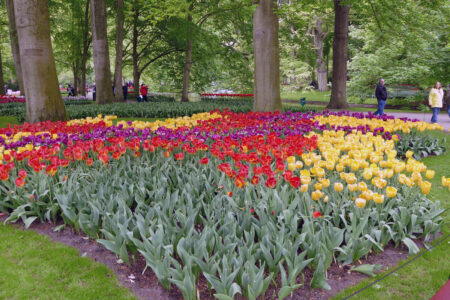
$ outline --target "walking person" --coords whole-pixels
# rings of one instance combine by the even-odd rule
[[[122,90],[125,103],[127,101],[128,91],[128,84],[126,83],[124,83],[122,87]]]
[[[382,77],[379,81],[379,84],[377,84],[375,94],[376,97],[378,102],[378,108],[374,115],[380,115],[380,116],[384,114],[384,109],[388,95],[387,90],[385,84],[385,82],[383,78]]]
[[[93,93],[93,100],[95,103],[96,99],[96,85],[93,85],[92,91]]]
[[[148,102],[148,88],[144,83],[141,85],[140,92],[141,94],[144,102]]]
[[[447,107],[447,111],[449,118],[450,116],[450,84],[447,84],[447,88],[444,93],[444,101]]]
[[[431,90],[429,96],[429,105],[431,106],[433,114],[431,119],[431,123],[437,123],[438,113],[439,115],[440,110],[443,106],[443,102],[444,92],[441,86],[440,82],[437,82]]]

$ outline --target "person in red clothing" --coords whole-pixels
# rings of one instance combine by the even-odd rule
[[[148,102],[148,87],[144,84],[142,84],[140,88],[140,92],[142,96],[143,101]]]

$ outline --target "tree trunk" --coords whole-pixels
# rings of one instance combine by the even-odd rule
[[[23,83],[23,77],[20,56],[20,51],[17,33],[16,22],[15,18],[14,5],[14,0],[6,0],[6,5],[9,23],[10,35],[12,53],[15,67],[16,71],[16,75],[19,87],[21,94],[25,95],[25,91]]]
[[[79,72],[77,64],[74,64],[73,67],[73,75],[74,79],[73,80],[74,96],[76,96],[78,92],[79,82],[79,76],[78,74]]]
[[[25,92],[27,99],[26,104],[27,118],[27,122],[34,123],[49,120],[55,121],[67,119],[65,107],[61,97],[50,36],[50,28],[48,6],[48,1],[44,0],[14,0],[14,10],[17,29]]]
[[[90,0],[86,0],[85,13],[84,17],[83,38],[83,50],[81,60],[81,68],[80,73],[81,71],[80,88],[80,94],[84,96],[86,96],[86,76],[87,68],[86,66],[88,58],[89,52],[90,41],[89,28],[89,14]]]
[[[186,51],[186,58],[184,72],[183,83],[183,87],[181,101],[184,102],[188,102],[189,100],[189,80],[192,63],[192,45],[193,41],[192,40],[191,30],[192,16],[190,12],[189,14],[188,12],[187,20]],[[192,1],[189,8],[189,9],[191,13],[194,7]]]
[[[327,91],[327,72],[323,52],[323,41],[326,35],[323,31],[322,26],[322,21],[321,17],[316,17],[315,27],[314,34],[314,41],[316,53],[316,68],[318,87],[318,91],[322,92]]]
[[[2,56],[2,52],[0,47],[0,95],[5,95],[5,87],[3,75],[3,69]]]
[[[112,85],[110,67],[109,51],[108,47],[107,30],[106,9],[105,0],[91,0],[91,13],[92,21],[93,43],[93,51],[96,86],[96,104],[105,104],[114,102],[114,97],[112,89]]]
[[[256,111],[280,111],[283,109],[280,95],[280,77],[279,64],[280,66],[278,32],[279,28],[278,17],[276,13],[277,5],[277,0],[259,0],[259,4],[253,16],[253,29],[254,61],[255,66],[254,77],[254,92],[255,96],[253,109]]]
[[[122,78],[123,56],[123,42],[124,20],[124,13],[123,8],[124,0],[117,0],[117,7],[116,30],[116,50],[115,67],[114,82],[116,90],[115,97],[116,101],[124,102],[124,97],[122,89]]]
[[[349,15],[350,5],[341,5],[342,0],[334,0],[335,16],[334,41],[333,42],[333,60],[332,87],[331,98],[327,108],[348,108],[349,106],[347,102],[346,95],[347,68],[348,46],[348,31]]]
[[[136,99],[139,95],[139,87],[140,81],[139,83],[140,78],[138,62],[138,54],[137,50],[138,44],[138,40],[139,32],[138,34],[137,24],[139,16],[138,8],[134,6],[133,27],[133,33],[132,50],[133,70],[134,92],[134,96]]]

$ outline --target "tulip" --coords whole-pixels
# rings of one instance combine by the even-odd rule
[[[366,200],[361,198],[357,198],[355,201],[356,206],[360,208],[364,208],[366,204]]]
[[[289,179],[289,181],[290,185],[294,188],[296,189],[300,186],[301,182],[301,179],[298,177],[296,176]]]
[[[329,195],[325,196],[323,201],[325,202],[323,203],[327,203],[329,200],[329,196],[327,196]]]
[[[273,177],[269,177],[266,181],[265,183],[266,187],[270,188],[274,188],[276,186],[277,182],[275,178]]]
[[[423,181],[420,186],[421,188],[421,192],[424,194],[428,194],[430,192],[431,188],[431,183],[427,181]]]
[[[86,162],[87,166],[91,166],[93,163],[93,159],[91,158],[87,159]]]
[[[406,158],[411,158],[414,154],[415,153],[410,150],[408,150],[405,154]]]
[[[359,192],[360,191],[362,192],[367,190],[368,188],[367,189],[367,184],[364,182],[359,182],[358,185]]]
[[[243,189],[244,183],[244,182],[241,178],[237,177],[235,179],[235,184],[237,187],[241,189],[242,187]]]
[[[27,177],[27,172],[25,170],[21,169],[18,173],[19,177],[23,178],[21,179],[26,179]]]
[[[199,164],[203,165],[207,165],[209,161],[208,157],[205,157],[199,160]]]
[[[396,196],[397,194],[397,189],[393,187],[389,186],[386,189],[386,195],[388,198],[392,198]]]
[[[366,168],[365,170],[364,168],[363,175],[364,179],[369,180],[372,178],[373,174],[372,170],[368,168]]]
[[[304,193],[307,192],[309,187],[308,184],[303,184],[302,186],[301,184],[300,191]]]
[[[334,184],[334,188],[337,192],[341,192],[343,189],[343,184],[339,182],[337,182]]]
[[[318,211],[314,211],[313,214],[313,218],[318,218],[322,216],[322,214]]]
[[[373,195],[373,201],[378,204],[382,204],[384,201],[384,195],[383,195],[376,193],[374,194]]]
[[[317,201],[321,198],[322,198],[324,194],[319,190],[315,190],[317,191],[313,191],[311,195],[311,198],[316,201]]]
[[[20,188],[22,188],[25,184],[25,182],[23,178],[22,177],[18,177],[15,181],[15,185]]]
[[[435,174],[435,171],[431,170],[427,170],[425,175],[427,179],[430,179],[434,178]]]
[[[323,188],[325,188],[329,187],[330,183],[330,180],[326,178],[322,179],[321,178],[320,183],[321,183]]]
[[[183,160],[184,158],[184,154],[185,153],[181,152],[174,155],[174,156],[176,160]]]
[[[354,192],[356,191],[358,187],[357,184],[349,184],[348,187],[349,191]]]

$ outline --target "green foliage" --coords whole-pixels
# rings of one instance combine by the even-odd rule
[[[369,202],[364,209],[357,208],[346,189],[340,193],[334,192],[331,187],[326,192],[333,196],[327,204],[312,200],[308,193],[298,193],[285,182],[275,191],[262,185],[250,186],[240,190],[224,174],[211,167],[197,164],[204,153],[188,156],[181,162],[163,157],[162,149],[155,152],[144,152],[141,158],[137,158],[128,153],[122,159],[111,161],[107,168],[98,159],[90,169],[81,161],[69,169],[59,169],[54,178],[42,173],[29,173],[27,189],[20,189],[13,185],[14,179],[0,184],[0,211],[9,212],[8,221],[13,222],[20,219],[30,225],[34,220],[51,221],[62,218],[65,223],[95,239],[126,262],[137,253],[141,253],[164,287],[169,289],[172,284],[176,285],[186,299],[195,299],[198,279],[202,273],[216,291],[218,299],[229,299],[239,294],[249,299],[256,299],[264,294],[273,278],[281,272],[282,286],[278,296],[282,298],[300,286],[296,282],[299,273],[307,266],[315,270],[312,286],[327,288],[325,273],[333,261],[348,264],[365,256],[373,249],[382,250],[386,243],[405,244],[415,251],[409,240],[423,237],[427,240],[441,228],[443,210],[416,190],[402,191],[398,196],[380,204]],[[314,209],[323,212],[324,218],[312,218]],[[28,168],[25,162],[18,162],[17,169]],[[32,193],[37,201],[29,202]],[[211,161],[215,159],[212,155],[206,154]],[[226,194],[233,191],[233,198]]]
[[[431,136],[427,134],[418,132],[417,130],[413,130],[408,134],[400,134],[401,138],[396,144],[395,148],[397,151],[399,156],[404,158],[407,151],[409,150],[414,152],[414,157],[417,161],[427,157],[431,155],[438,156],[443,155],[446,151],[446,139],[441,139]]]

